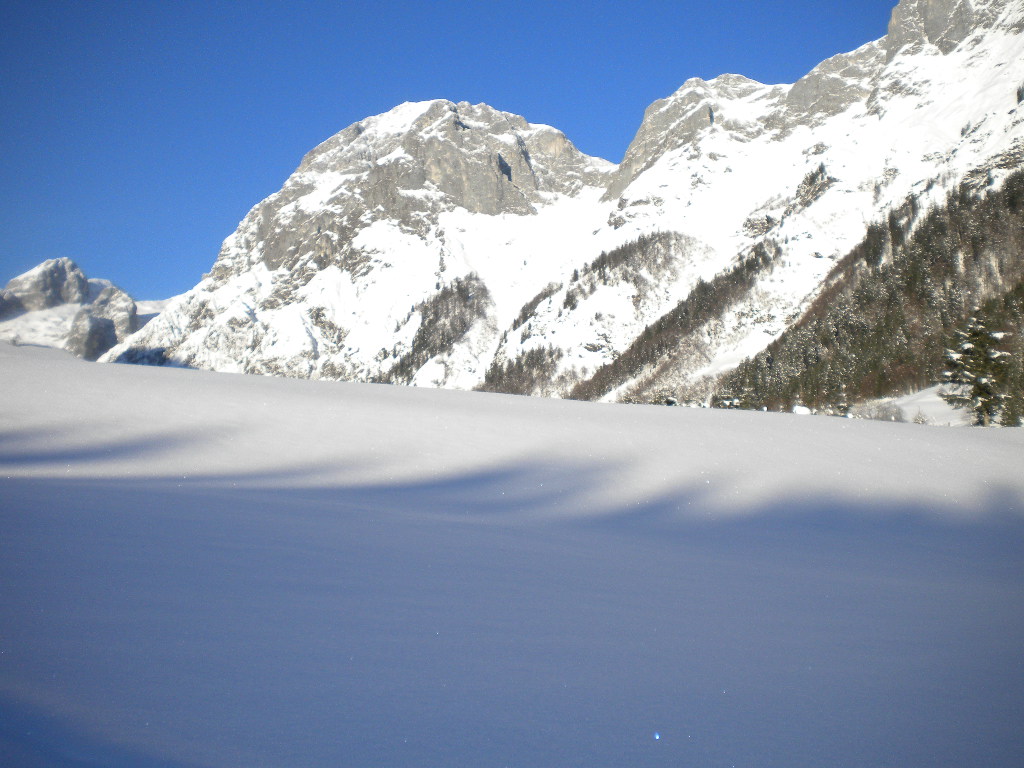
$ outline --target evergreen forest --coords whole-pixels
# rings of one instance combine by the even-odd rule
[[[910,392],[941,382],[957,332],[973,316],[980,317],[988,328],[1003,334],[1001,344],[1009,359],[1000,386],[1007,395],[1003,421],[1016,424],[1024,395],[1024,199],[1024,171],[1016,171],[998,189],[983,191],[963,183],[941,205],[923,213],[912,199],[881,224],[872,224],[862,242],[836,265],[820,295],[802,317],[766,349],[721,379],[713,404],[782,411],[800,405],[826,412],[841,413],[853,402]]]

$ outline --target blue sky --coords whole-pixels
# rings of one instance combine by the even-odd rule
[[[0,54],[0,284],[47,258],[71,256],[90,277],[107,277],[138,298],[161,298],[188,290],[213,264],[221,242],[253,205],[278,189],[308,150],[351,123],[405,101],[438,98],[482,102],[561,129],[584,152],[619,161],[650,102],[670,94],[689,77],[736,72],[764,82],[793,82],[826,57],[883,36],[895,0],[797,0],[769,3],[758,0],[653,2],[409,2],[405,0],[310,2],[202,2],[158,0],[63,2],[7,2]]]

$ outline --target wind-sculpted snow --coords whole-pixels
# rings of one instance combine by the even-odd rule
[[[162,368],[88,365],[53,351],[0,346],[0,584],[0,761],[5,765],[203,766],[750,765],[1014,765],[1024,747],[1018,716],[1024,701],[1019,652],[1024,636],[1024,495],[1022,430],[949,429],[768,414],[594,404],[375,385],[298,381]]]

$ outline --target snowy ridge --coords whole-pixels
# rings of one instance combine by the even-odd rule
[[[558,131],[488,107],[439,101],[410,103],[354,124],[312,150],[280,191],[255,207],[225,243],[211,274],[145,329],[104,358],[326,379],[389,380],[415,363],[422,370],[400,378],[416,385],[473,388],[506,369],[531,370],[522,392],[564,396],[615,360],[698,287],[762,250],[774,255],[745,292],[679,344],[685,353],[656,360],[603,397],[691,386],[759,351],[796,320],[817,294],[834,263],[862,240],[867,228],[915,196],[924,208],[964,181],[983,191],[1020,165],[1024,146],[1024,111],[1017,96],[1024,81],[1024,11],[1007,0],[903,0],[893,13],[888,36],[827,60],[793,85],[764,85],[738,75],[688,80],[675,94],[650,106],[620,166],[583,155]],[[575,276],[639,240],[656,244],[602,274],[582,292]],[[446,298],[468,279],[484,288],[456,305]],[[435,316],[442,302],[450,318]]]

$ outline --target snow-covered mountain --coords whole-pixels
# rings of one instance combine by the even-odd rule
[[[93,360],[141,328],[165,306],[165,302],[142,302],[140,306],[125,292],[107,280],[87,277],[71,259],[60,258],[47,260],[11,280],[0,292],[0,340],[21,344],[48,346],[65,349],[84,359]]]
[[[1011,0],[903,0],[894,10],[886,37],[825,61],[793,85],[765,85],[737,75],[688,80],[676,93],[651,105],[620,166],[585,156],[561,132],[485,106],[437,101],[410,103],[354,124],[311,151],[280,191],[255,206],[225,243],[211,272],[153,322],[102,358],[300,377],[380,381],[590,398],[626,398],[661,388],[686,389],[758,352],[793,324],[821,291],[837,261],[863,240],[870,224],[888,220],[912,198],[923,209],[965,184],[979,193],[998,187],[1024,160],[1024,6]]]

